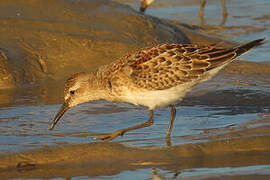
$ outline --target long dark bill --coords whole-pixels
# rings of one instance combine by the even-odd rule
[[[64,103],[61,107],[59,111],[55,117],[49,129],[49,130],[53,130],[54,128],[54,127],[66,111],[70,108],[69,105]]]

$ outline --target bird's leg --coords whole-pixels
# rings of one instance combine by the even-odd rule
[[[144,123],[137,125],[127,128],[118,130],[108,135],[103,136],[99,137],[96,137],[93,139],[98,140],[109,141],[116,138],[117,137],[121,135],[121,136],[125,134],[126,132],[141,128],[151,126],[153,123],[153,110],[149,110],[150,116],[148,120]]]
[[[168,129],[166,138],[167,146],[171,146],[171,142],[170,137],[172,131],[173,125],[175,118],[176,114],[176,110],[174,106],[172,105],[168,106],[170,107],[171,113],[171,118],[170,123]]]
[[[223,16],[222,21],[220,25],[223,26],[226,22],[228,14],[227,11],[226,4],[226,0],[222,0],[222,12],[223,10],[222,14]]]
[[[203,26],[205,22],[204,19],[204,9],[206,4],[206,0],[201,0],[200,13],[201,26],[202,24]]]
[[[171,113],[171,118],[169,126],[167,133],[167,138],[171,138],[170,137],[172,130],[173,125],[175,118],[176,114],[176,110],[174,106],[172,105],[168,106],[170,107]]]

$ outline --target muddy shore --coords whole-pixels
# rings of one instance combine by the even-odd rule
[[[190,27],[166,20],[162,20],[151,16],[141,14],[130,7],[122,4],[110,1],[67,1],[63,0],[59,1],[29,1],[23,2],[19,0],[17,1],[2,1],[0,5],[0,56],[1,60],[0,67],[0,89],[16,87],[20,87],[26,84],[36,84],[45,81],[53,81],[62,80],[71,74],[80,71],[92,71],[101,65],[109,63],[137,49],[162,43],[188,43],[207,44],[221,41],[220,39],[206,36],[194,31],[195,27]],[[223,47],[232,45],[228,41],[223,43]]]
[[[54,0],[0,1],[0,137],[1,141],[0,170],[0,179],[25,178],[59,178],[86,177],[86,179],[105,177],[116,177],[123,178],[120,173],[131,172],[134,180],[142,169],[155,176],[151,169],[167,172],[171,178],[176,174],[182,179],[181,174],[190,173],[194,179],[242,179],[269,179],[270,149],[270,66],[269,61],[261,63],[238,60],[229,65],[213,80],[197,87],[177,106],[177,120],[172,140],[166,141],[163,130],[166,131],[169,112],[165,109],[157,110],[155,127],[128,134],[111,143],[93,142],[92,137],[141,122],[148,118],[147,110],[127,104],[109,104],[105,102],[83,105],[70,111],[54,132],[47,131],[50,122],[63,98],[63,82],[70,74],[80,71],[92,71],[100,66],[111,62],[137,49],[162,43],[188,43],[205,44],[218,43],[223,47],[230,47],[239,43],[222,34],[222,30],[227,30],[233,27],[201,26],[179,21],[162,19],[147,14],[143,15],[128,5],[134,2],[127,0],[109,1],[105,0],[85,1]],[[191,1],[181,3],[177,1],[170,5],[154,3],[153,8],[160,8],[176,6],[194,7],[199,2]],[[196,169],[217,169],[217,172],[204,176],[196,175]],[[243,167],[249,169],[242,173],[234,172]],[[230,167],[231,171],[224,173],[220,169]],[[251,29],[250,33],[262,28],[256,26],[257,30]],[[254,167],[263,168],[255,171]],[[250,55],[256,60],[256,55]],[[264,18],[259,21],[268,21]]]
[[[99,143],[77,144],[58,147],[43,147],[39,149],[18,154],[5,156],[0,157],[1,164],[0,167],[0,176],[5,179],[14,178],[39,178],[42,173],[42,178],[65,177],[69,177],[86,175],[90,177],[101,176],[109,176],[127,170],[134,170],[142,168],[147,168],[174,169],[175,172],[180,172],[185,169],[192,168],[201,168],[222,167],[233,166],[237,167],[242,166],[249,166],[261,164],[269,164],[270,160],[269,156],[270,146],[269,126],[262,128],[256,128],[251,131],[248,136],[246,131],[240,130],[217,137],[212,137],[217,140],[206,143],[189,144],[177,146],[158,148],[136,148],[128,147],[118,143]],[[252,136],[259,132],[264,136]]]

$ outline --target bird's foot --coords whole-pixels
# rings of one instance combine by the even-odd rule
[[[103,140],[105,142],[115,139],[116,137],[124,135],[125,131],[121,130],[118,130],[110,134],[99,137],[95,137],[92,139],[97,140]]]

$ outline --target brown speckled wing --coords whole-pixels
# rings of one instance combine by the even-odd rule
[[[235,58],[237,54],[235,48],[231,49],[220,49],[213,46],[203,47],[198,47],[197,45],[165,44],[156,47],[145,49],[140,51],[128,58],[129,60],[128,64],[132,68],[132,72],[131,77],[133,81],[138,87],[150,90],[162,90],[166,89],[188,82],[195,80],[206,72],[223,64]]]

